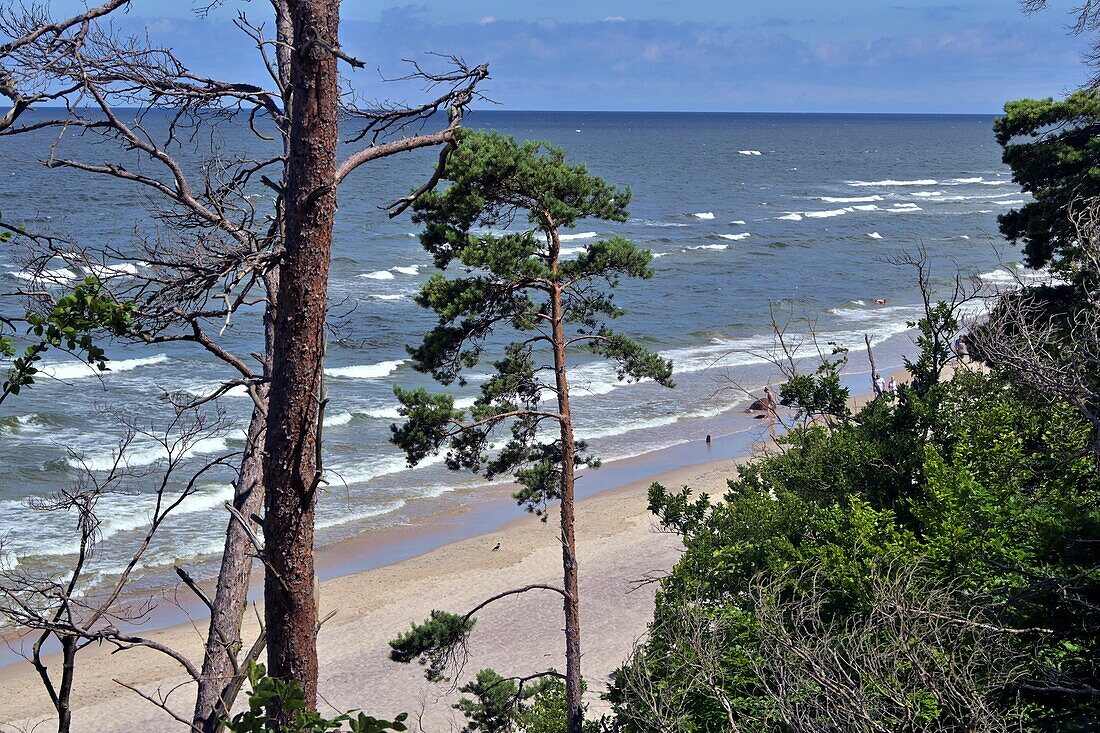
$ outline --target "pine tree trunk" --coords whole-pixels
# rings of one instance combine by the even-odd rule
[[[205,650],[192,724],[194,730],[210,733],[220,731],[240,689],[245,670],[240,669],[239,652],[242,648],[241,629],[246,609],[255,549],[247,531],[236,518],[230,516]],[[250,517],[260,515],[264,505],[263,452],[275,334],[276,303],[279,289],[279,273],[277,269],[264,275],[267,303],[264,313],[265,348],[263,365],[266,382],[260,390],[261,404],[254,407],[247,433],[246,447],[234,493],[233,506],[248,521],[253,534],[259,535],[262,529],[250,521]],[[278,45],[275,53],[281,86],[288,90],[282,101],[284,114],[293,115],[292,97],[289,91],[290,77],[290,49],[293,37],[293,30],[285,0],[272,0]],[[280,206],[272,231],[276,246],[281,248],[285,234]],[[289,156],[289,141],[284,137],[284,156]]]
[[[221,720],[227,716],[233,701],[226,698],[226,691],[234,686],[234,678],[245,671],[237,669],[237,659],[242,646],[241,631],[255,551],[248,533],[236,518],[231,517],[228,524],[225,545],[213,605],[192,727],[205,733],[214,733],[222,728]],[[256,406],[253,411],[246,438],[246,452],[242,460],[239,478],[234,491],[233,505],[245,519],[262,512],[264,492],[262,460],[263,434],[267,415]],[[251,530],[258,535],[260,529],[250,521]]]
[[[581,699],[581,679],[580,664],[581,658],[579,606],[578,571],[574,523],[575,446],[568,389],[565,336],[561,286],[555,281],[551,294],[552,335],[558,407],[560,418],[562,449],[561,497],[560,512],[563,567],[563,578],[566,649],[566,700],[568,733],[581,733],[583,725],[583,711]],[[552,255],[553,268],[556,273],[560,243],[555,229],[552,233],[553,250]]]
[[[317,439],[320,380],[324,365],[323,338],[327,308],[327,286],[336,203],[335,178],[339,89],[337,62],[339,3],[332,0],[288,0],[294,40],[290,72],[293,103],[285,188],[285,249],[281,263],[265,447],[266,509],[264,525],[267,565],[265,575],[265,614],[268,637],[268,671],[272,676],[299,684],[309,705],[315,707],[317,686],[316,630],[317,626],[314,562],[314,519],[319,472]]]

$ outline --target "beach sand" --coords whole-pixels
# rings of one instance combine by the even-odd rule
[[[336,611],[319,635],[321,709],[326,712],[359,708],[382,718],[406,711],[430,731],[447,731],[462,718],[450,705],[459,697],[445,685],[426,683],[419,664],[403,665],[389,661],[387,641],[435,608],[464,612],[495,593],[531,583],[560,584],[561,554],[554,518],[547,523],[526,516],[488,534],[456,542],[396,564],[329,580],[321,585],[322,615]],[[676,488],[687,484],[698,490],[721,494],[738,461],[721,460],[674,471],[605,491],[578,503],[577,511],[585,675],[592,712],[598,711],[608,674],[627,657],[652,615],[656,578],[668,573],[681,555],[680,537],[656,531],[647,507],[646,489],[655,480]],[[180,724],[115,681],[129,684],[154,697],[167,696],[173,708],[187,717],[194,692],[176,663],[156,652],[140,648],[113,655],[108,648],[89,648],[79,655],[74,697],[74,731],[152,731],[180,729]],[[556,594],[536,591],[504,599],[479,612],[463,680],[489,666],[506,675],[523,675],[553,667],[564,670],[561,600]],[[10,729],[28,729],[52,717],[50,703],[30,664],[16,664],[0,671],[0,718]],[[148,637],[199,659],[205,621],[149,632]],[[255,635],[256,621],[250,617],[245,638]]]
[[[381,718],[409,712],[412,730],[439,732],[461,729],[462,717],[451,705],[461,696],[447,684],[428,684],[419,665],[390,662],[388,641],[436,608],[464,613],[495,593],[533,583],[561,584],[561,552],[554,514],[546,524],[531,516],[516,519],[493,531],[463,539],[384,567],[334,577],[321,583],[321,616],[336,612],[319,634],[321,711],[331,714],[357,708]],[[659,532],[647,507],[647,489],[655,480],[674,490],[685,486],[719,496],[747,456],[698,463],[609,488],[577,502],[577,522],[580,568],[583,662],[590,711],[597,714],[606,708],[598,696],[606,690],[607,676],[625,660],[651,620],[657,583],[652,582],[671,571],[683,549],[678,535]],[[182,724],[119,683],[131,685],[189,718],[194,689],[177,663],[155,650],[133,649],[114,654],[106,647],[81,651],[73,697],[75,732],[180,730]],[[488,666],[509,677],[564,667],[561,600],[555,593],[535,591],[501,600],[479,612],[461,683]],[[0,731],[50,729],[53,710],[39,679],[28,663],[17,663],[0,670]],[[198,617],[194,621],[144,633],[147,637],[200,661],[207,620]],[[379,539],[368,534],[325,551],[330,566],[354,566],[353,558],[376,552]],[[256,608],[246,620],[245,643],[257,634]],[[855,409],[871,398],[865,394],[850,399]],[[901,370],[893,374],[901,381],[909,376]]]

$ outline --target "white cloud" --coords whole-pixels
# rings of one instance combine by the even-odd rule
[[[478,22],[478,24],[484,26],[489,25],[496,22],[496,18],[493,16],[483,16]]]
[[[612,23],[618,23],[625,22],[626,18],[622,16],[608,16],[603,18],[603,22]]]

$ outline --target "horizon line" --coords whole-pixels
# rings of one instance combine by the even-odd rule
[[[467,110],[467,114],[486,113],[595,114],[641,114],[726,115],[833,115],[866,116],[880,115],[899,116],[996,116],[1005,114],[1003,110],[992,112],[940,112],[918,111],[843,111],[809,110],[798,111],[784,110],[682,110],[640,109],[570,109],[498,108],[477,108]],[[29,110],[40,109],[65,109],[67,105],[37,105]],[[146,109],[139,106],[120,106],[116,109]],[[95,109],[94,104],[84,108]],[[173,108],[157,107],[166,110]]]

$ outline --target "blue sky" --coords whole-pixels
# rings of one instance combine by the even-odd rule
[[[1059,95],[1083,82],[1087,74],[1079,58],[1086,42],[1065,33],[1073,0],[1053,0],[1047,12],[1026,16],[1014,0],[959,0],[955,2],[921,2],[917,0],[725,0],[506,0],[431,0],[399,5],[371,0],[343,0],[343,46],[367,62],[369,69],[351,77],[368,98],[412,96],[410,91],[378,82],[380,77],[401,74],[400,58],[420,57],[427,51],[460,54],[471,62],[489,61],[493,76],[488,93],[505,109],[861,112],[997,112],[1008,98]],[[258,20],[265,16],[267,2],[235,0],[206,19],[195,18],[185,0],[135,0],[132,11],[119,22],[128,30],[144,28],[155,41],[174,47],[199,70],[219,76],[260,78],[253,54],[230,23],[239,8]],[[76,0],[54,1],[59,12],[76,6]]]

